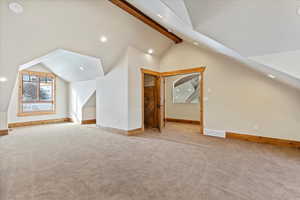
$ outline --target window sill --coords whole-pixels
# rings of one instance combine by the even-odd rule
[[[51,112],[37,112],[23,113],[18,113],[17,116],[20,117],[32,116],[47,115],[55,114],[57,113],[53,111]]]

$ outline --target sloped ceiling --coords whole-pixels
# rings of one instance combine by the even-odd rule
[[[9,80],[4,83],[0,83],[0,112],[7,110],[9,101],[16,77],[19,66],[23,64],[45,55],[57,49],[65,49],[85,55],[101,58],[104,73],[107,73],[113,65],[126,50],[131,45],[145,52],[150,48],[154,49],[155,55],[159,56],[170,47],[174,43],[172,41],[120,9],[107,0],[57,0],[53,1],[49,0],[32,0],[28,1],[20,0],[15,0],[24,7],[24,12],[20,14],[15,14],[8,9],[9,0],[0,0],[0,75],[5,77]],[[103,35],[107,36],[108,41],[105,43],[100,42],[100,37]]]
[[[300,5],[300,1],[296,0],[251,0],[228,0],[224,1],[216,0],[184,0],[189,12],[195,29],[199,32],[204,34],[237,51],[242,55],[248,57],[295,50],[300,49],[300,16],[296,13]]]
[[[268,0],[256,0],[252,1],[242,0],[181,0],[186,6],[192,22],[192,26],[182,20],[178,19],[178,12],[169,5],[173,2],[168,0],[168,5],[162,0],[151,1],[145,0],[127,0],[147,14],[182,37],[186,41],[193,43],[197,42],[201,46],[207,47],[212,50],[232,58],[262,73],[275,75],[277,80],[287,83],[293,87],[300,88],[300,79],[296,76],[295,71],[300,75],[300,70],[296,63],[282,63],[283,59],[277,61],[273,59],[271,63],[269,58],[275,54],[285,56],[286,51],[292,51],[296,52],[300,47],[300,39],[298,36],[300,32],[300,16],[297,15],[297,10],[300,6],[300,1],[296,0],[280,0],[276,1]],[[156,17],[159,13],[163,18]],[[176,6],[175,2],[172,7]]]
[[[229,0],[225,1],[211,0],[184,0],[191,17],[195,30],[206,35],[215,40],[234,50],[243,56],[249,59],[294,78],[300,81],[300,36],[300,16],[296,13],[300,6],[300,0],[256,0],[252,1],[244,0]]]
[[[9,100],[19,66],[41,56],[60,48],[65,49],[85,55],[101,58],[104,72],[108,72],[113,65],[126,49],[130,45],[145,51],[150,48],[155,49],[155,54],[160,55],[171,46],[172,42],[156,31],[121,10],[106,0],[69,0],[49,1],[32,0],[28,1],[17,0],[24,8],[24,12],[20,14],[15,14],[8,9],[8,4],[12,0],[0,0],[0,76],[8,77],[8,82],[0,84],[0,112],[7,110]],[[193,42],[195,41],[215,51],[233,58],[251,67],[264,72],[274,74],[281,80],[300,88],[300,82],[293,70],[298,69],[298,62],[285,63],[287,51],[298,52],[300,39],[298,38],[300,27],[300,16],[296,15],[296,10],[300,5],[300,1],[294,0],[256,0],[252,1],[240,0],[229,0],[225,1],[217,0],[157,0],[153,1],[145,0],[127,0],[143,11],[148,15],[188,41]],[[101,35],[106,35],[109,40],[105,43],[101,43],[99,39]],[[279,61],[272,59],[270,62],[270,57],[281,55],[285,57]],[[188,11],[179,6],[184,4]],[[164,15],[159,19],[158,14]],[[189,13],[190,17],[185,13]]]
[[[94,57],[83,55],[73,52],[61,49],[58,49],[46,55],[36,59],[30,62],[20,66],[20,70],[26,69],[39,63],[41,63],[54,73],[64,80],[70,82],[82,81],[91,80],[104,75],[102,64],[100,59]]]
[[[268,55],[251,57],[251,59],[255,60],[257,62],[261,63],[265,65],[272,66],[272,68],[273,68],[295,77],[300,80],[300,50],[296,50],[298,51],[291,51],[279,53],[269,54]]]
[[[191,21],[190,16],[184,2],[181,0],[162,0],[162,2],[172,10],[177,16],[180,19],[187,24],[190,24],[188,25],[192,26],[192,22]]]

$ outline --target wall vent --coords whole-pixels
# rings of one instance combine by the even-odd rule
[[[204,135],[218,137],[225,138],[226,136],[226,131],[214,130],[209,129],[205,129],[204,131]]]

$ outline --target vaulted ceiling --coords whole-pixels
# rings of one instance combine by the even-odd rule
[[[300,47],[300,17],[297,13],[297,10],[300,5],[300,1],[296,0],[251,0],[228,0],[224,1],[216,0],[184,0],[188,9],[194,28],[199,32],[204,34],[237,51],[242,55],[247,57],[258,56],[275,53],[298,50]]]
[[[21,65],[19,70],[23,70],[31,67],[35,65],[40,63],[42,64],[55,74],[64,80],[70,82],[84,81],[89,80],[93,80],[104,75],[101,59],[99,58],[83,55],[73,52],[62,49],[58,49],[46,55],[33,60],[25,64]]]
[[[187,9],[185,4],[184,1],[180,0],[162,0],[163,3],[177,14],[180,19],[186,23],[190,25],[192,25],[192,20],[191,22],[190,16]]]
[[[155,55],[160,56],[171,46],[173,42],[137,19],[129,15],[111,3],[107,0],[70,0],[48,1],[33,0],[27,1],[17,0],[13,2],[18,2],[24,7],[24,12],[17,14],[8,9],[12,0],[0,0],[0,77],[5,76],[9,81],[0,84],[0,94],[9,94],[13,87],[19,66],[45,55],[57,49],[64,49],[97,58],[101,59],[104,73],[108,72],[126,50],[127,46],[133,46],[146,52],[149,48],[155,49]],[[276,75],[278,79],[300,88],[300,71],[298,58],[300,57],[300,40],[298,36],[300,32],[300,18],[296,11],[300,4],[299,0],[255,0],[251,1],[245,0],[230,0],[224,1],[216,0],[126,0],[155,20],[188,42],[196,42],[213,50],[233,58],[266,74],[270,73]],[[7,110],[10,95],[0,96],[0,112]],[[107,36],[107,42],[100,42],[100,36]]]
[[[296,0],[261,0],[257,1],[239,0],[218,1],[204,0],[184,0],[190,15],[195,30],[206,35],[232,49],[236,51],[243,56],[279,71],[294,77],[300,80],[300,68],[297,66],[300,65],[300,17],[296,10],[300,8],[300,1]]]
[[[64,49],[84,55],[100,58],[102,62],[104,73],[108,72],[122,55],[127,50],[128,46],[133,46],[145,52],[150,48],[154,49],[154,55],[159,56],[163,54],[173,43],[173,42],[142,22],[124,12],[113,4],[106,0],[61,0],[57,1],[43,0],[32,0],[28,1],[16,0],[13,2],[18,2],[23,6],[24,12],[19,14],[12,12],[9,8],[9,4],[12,0],[0,0],[0,77],[5,77],[9,80],[4,83],[0,82],[0,112],[7,110],[11,92],[14,86],[19,66],[45,55],[57,49]],[[101,36],[107,36],[107,42],[101,42],[100,40]]]
[[[298,0],[237,0],[228,0],[224,1],[220,0],[157,0],[153,1],[141,0],[127,0],[171,30],[180,35],[187,41],[196,42],[217,52],[233,58],[245,64],[250,67],[267,74],[271,74],[276,76],[278,80],[285,82],[295,87],[300,88],[300,59],[300,15],[296,13],[300,7],[300,1]],[[158,14],[163,17],[157,17]]]

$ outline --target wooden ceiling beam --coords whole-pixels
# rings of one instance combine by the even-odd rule
[[[159,32],[175,42],[176,44],[182,42],[182,39],[176,35],[170,32],[164,27],[146,15],[141,11],[129,3],[125,0],[108,0],[131,15],[137,18],[143,22]]]

